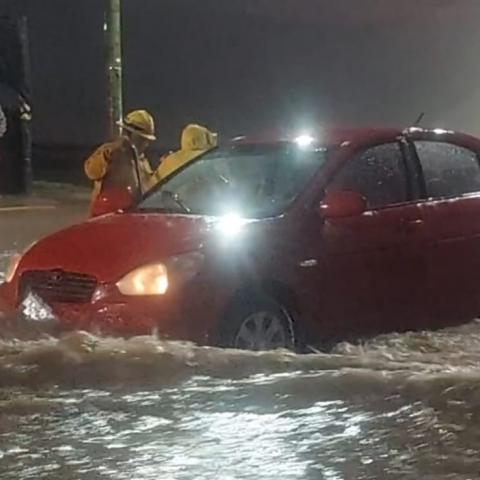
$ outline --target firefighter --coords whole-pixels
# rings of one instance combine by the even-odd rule
[[[120,137],[114,141],[100,146],[86,161],[84,166],[87,177],[94,182],[94,187],[92,199],[92,203],[103,190],[114,187],[115,188],[129,189],[136,198],[154,186],[157,182],[157,178],[150,165],[145,155],[145,151],[151,142],[156,141],[154,121],[153,117],[145,110],[138,110],[130,113],[118,125],[123,129]]]
[[[157,180],[162,180],[175,171],[217,146],[217,135],[208,130],[206,127],[194,124],[189,124],[183,129],[181,137],[181,149],[167,156],[161,163],[156,172]]]

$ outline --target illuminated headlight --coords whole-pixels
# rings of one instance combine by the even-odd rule
[[[204,258],[202,253],[194,252],[169,258],[165,262],[146,265],[138,268],[125,275],[117,284],[118,289],[123,295],[130,296],[153,296],[164,295],[171,288],[177,288],[194,277],[199,272]]]
[[[10,259],[10,261],[8,267],[6,271],[5,278],[6,282],[10,283],[13,279],[15,275],[22,256],[21,254],[14,254]]]

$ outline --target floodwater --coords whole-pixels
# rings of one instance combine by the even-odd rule
[[[128,340],[97,337],[77,331],[57,340],[39,331],[25,333],[26,325],[3,326],[0,348],[0,476],[2,480],[126,479],[130,480],[265,479],[355,480],[360,479],[477,479],[480,475],[480,323],[435,332],[396,334],[378,337],[361,346],[340,344],[333,353],[298,356],[287,352],[251,353],[204,348],[187,343],[165,342],[153,337],[141,337]],[[11,253],[29,243],[46,226],[59,226],[80,212],[71,210],[70,215],[44,211],[45,220],[30,222],[16,214],[0,214],[0,231],[11,233],[0,239],[2,251]],[[17,239],[11,232],[17,227]]]

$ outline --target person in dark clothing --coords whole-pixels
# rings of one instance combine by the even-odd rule
[[[3,135],[0,135],[0,193],[12,194],[23,193],[27,190],[27,185],[30,179],[26,177],[31,176],[30,168],[31,154],[30,131],[31,109],[29,102],[22,94],[18,92],[9,85],[5,83],[0,82],[0,103],[3,113]],[[1,125],[2,121],[0,119],[0,130],[2,129]]]
[[[4,112],[0,104],[0,138],[2,138],[5,134],[7,130],[7,120]]]

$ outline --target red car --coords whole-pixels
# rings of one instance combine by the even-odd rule
[[[368,129],[348,131],[323,131],[315,138],[304,136],[292,141],[243,142],[207,153],[163,182],[140,201],[126,208],[125,199],[111,192],[104,204],[115,211],[54,234],[36,243],[20,258],[13,260],[0,294],[11,307],[23,308],[31,302],[50,311],[64,328],[97,329],[123,335],[150,333],[153,329],[165,337],[193,340],[200,343],[251,349],[292,348],[383,332],[435,327],[470,320],[480,313],[480,140],[466,135],[440,130]]]

